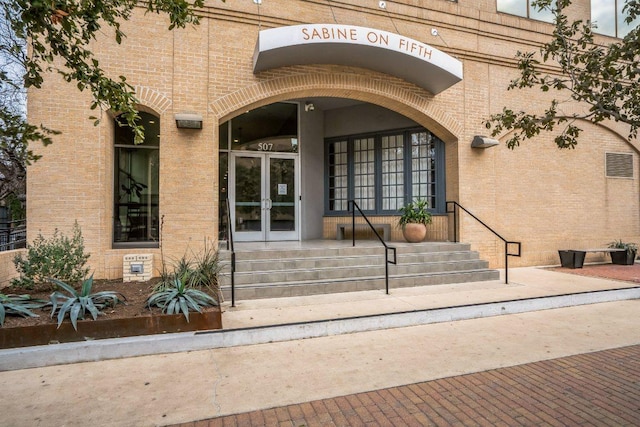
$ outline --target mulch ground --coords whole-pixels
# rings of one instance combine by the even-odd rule
[[[158,282],[158,278],[143,282],[129,282],[123,283],[122,279],[108,280],[95,280],[91,292],[96,293],[102,291],[113,291],[122,295],[125,299],[125,303],[106,308],[99,318],[106,319],[127,318],[160,314],[161,310],[157,308],[151,309],[145,306],[145,302]],[[3,328],[7,328],[29,326],[52,323],[57,324],[57,316],[50,318],[51,308],[49,307],[39,310],[32,310],[39,316],[23,318],[18,316],[6,316]],[[3,288],[0,292],[7,294],[27,294],[36,299],[49,300],[49,296],[56,288],[49,284],[43,284],[32,290],[23,289],[12,286]],[[91,315],[87,313],[87,319]]]
[[[574,269],[563,267],[554,267],[549,269],[554,271],[572,274],[584,276],[604,278],[608,279],[625,281],[629,282],[640,283],[640,264],[635,264],[630,266],[626,265],[602,264],[595,264],[591,265],[584,265],[583,268]]]

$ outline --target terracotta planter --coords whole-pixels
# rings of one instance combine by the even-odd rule
[[[51,324],[10,328],[0,328],[0,348],[12,348],[59,343],[122,337],[203,330],[222,329],[221,310],[218,308],[201,313],[193,312],[189,314],[189,322],[187,323],[183,315],[168,315],[164,314],[129,318],[113,319],[84,320],[78,321],[78,329],[77,332],[67,318],[58,329],[56,324]]]
[[[403,226],[403,235],[406,241],[410,243],[417,243],[421,242],[425,239],[427,230],[425,224],[415,223],[410,223]]]

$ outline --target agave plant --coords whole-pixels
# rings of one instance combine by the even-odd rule
[[[38,317],[38,314],[33,313],[32,309],[41,308],[48,304],[46,301],[31,298],[29,295],[0,294],[0,326],[3,326],[6,315],[18,315],[24,317]]]
[[[52,308],[51,317],[53,317],[57,310],[58,329],[68,314],[74,329],[77,330],[77,319],[84,319],[87,310],[95,321],[105,307],[114,306],[120,302],[124,303],[126,299],[123,294],[113,291],[103,291],[92,294],[93,276],[83,281],[80,292],[76,291],[73,287],[57,279],[49,279],[57,286],[68,293],[68,296],[59,291],[53,292],[50,297]]]
[[[199,289],[206,288],[215,295],[219,293],[218,275],[222,269],[219,260],[218,252],[205,240],[204,249],[201,253],[192,253],[192,257],[188,258],[186,254],[173,263],[173,272],[170,272],[163,268],[160,282],[156,287],[156,291],[173,287],[174,278],[179,277],[182,283],[188,288],[194,288]]]
[[[188,323],[189,319],[189,312],[192,311],[202,312],[201,307],[217,306],[218,302],[214,298],[202,291],[188,286],[184,278],[174,277],[170,283],[156,289],[148,298],[145,304],[150,308],[153,306],[161,308],[163,313],[172,314],[178,314],[182,311]]]

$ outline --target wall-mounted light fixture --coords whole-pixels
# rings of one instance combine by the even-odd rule
[[[471,146],[473,148],[489,148],[495,146],[499,144],[499,140],[493,139],[483,136],[476,135],[473,139]]]
[[[175,113],[175,119],[177,128],[190,129],[202,129],[203,124],[203,120],[202,115],[193,113]]]
[[[305,112],[314,111],[315,109],[315,107],[313,103],[308,101],[305,104]]]

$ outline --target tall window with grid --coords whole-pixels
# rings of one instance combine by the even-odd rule
[[[444,143],[425,128],[411,128],[401,130],[333,138],[326,141],[325,162],[325,214],[330,215],[343,215],[348,213],[348,200],[354,199],[360,208],[369,214],[380,215],[396,215],[401,207],[407,203],[418,198],[427,200],[432,213],[444,213],[445,203]]]
[[[328,182],[329,204],[329,209],[333,211],[346,211],[348,198],[348,163],[347,140],[331,142],[328,146],[328,157],[327,161],[328,167]]]
[[[405,194],[404,183],[404,145],[403,134],[381,136],[381,160],[382,210],[387,211],[397,210],[403,206]]]
[[[354,173],[354,199],[360,208],[365,211],[370,211],[375,210],[375,151],[374,138],[367,138],[355,139],[353,143]]]
[[[410,136],[412,157],[412,195],[414,199],[420,198],[428,201],[430,207],[436,207],[436,201],[437,189],[436,152],[435,143],[432,133],[424,132],[413,132]]]

